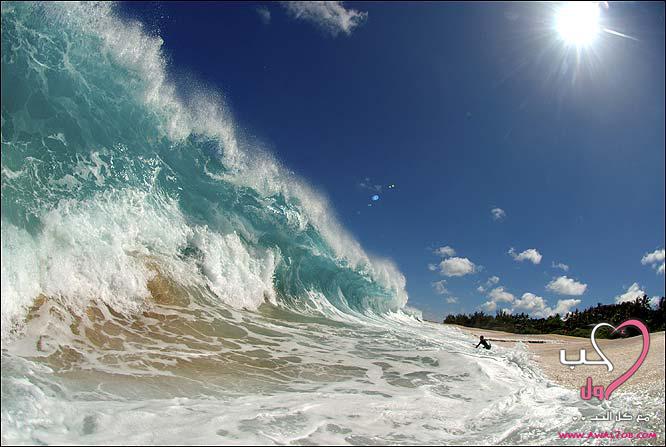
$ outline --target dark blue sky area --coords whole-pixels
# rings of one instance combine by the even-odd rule
[[[664,294],[664,276],[656,271],[663,264],[664,228],[664,3],[612,4],[601,12],[602,26],[632,36],[628,39],[604,32],[576,58],[575,49],[565,47],[552,25],[558,5],[507,3],[345,3],[345,8],[367,13],[367,18],[349,33],[331,34],[316,23],[291,16],[286,7],[276,3],[131,3],[122,3],[119,11],[144,23],[148,32],[162,36],[170,73],[183,90],[204,88],[223,92],[245,137],[260,140],[282,161],[329,197],[340,219],[370,253],[392,259],[406,276],[411,305],[422,309],[427,317],[440,319],[446,312],[472,311],[491,301],[511,307],[511,301],[497,301],[500,292],[511,293],[518,310],[524,293],[540,296],[554,309],[559,300],[580,299],[581,306],[613,301],[635,284],[651,296]],[[444,259],[432,250],[447,245],[475,265],[474,272],[454,277],[441,263]],[[539,263],[517,260],[507,252],[512,246],[519,253],[533,247],[542,257]],[[568,277],[557,284],[587,284],[583,294],[547,285],[561,276]],[[368,208],[373,191],[359,184],[382,185],[381,198]],[[657,250],[656,263],[641,263],[642,257]],[[507,216],[493,220],[492,208],[501,208]],[[256,9],[268,10],[271,20],[264,21]],[[448,292],[438,293],[432,283],[439,281]],[[553,263],[566,263],[568,271],[553,267]]]

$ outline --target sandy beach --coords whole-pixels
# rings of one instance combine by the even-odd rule
[[[510,347],[522,342],[533,355],[534,360],[548,377],[557,384],[574,389],[579,389],[588,376],[592,376],[594,384],[608,384],[632,366],[642,350],[642,340],[640,336],[616,340],[598,339],[598,345],[614,365],[614,370],[609,373],[605,367],[586,365],[578,366],[572,369],[559,363],[559,349],[566,349],[570,359],[578,356],[579,349],[586,349],[588,360],[600,360],[588,338],[582,338],[551,334],[537,335],[516,334],[505,332],[464,327],[456,325],[448,325],[468,334],[476,341],[481,334],[497,346]],[[646,359],[637,372],[622,386],[622,390],[640,391],[655,389],[663,389],[665,368],[664,357],[664,332],[650,333],[650,348]]]

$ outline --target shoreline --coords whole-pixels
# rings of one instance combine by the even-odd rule
[[[613,362],[614,370],[609,373],[605,367],[582,365],[571,368],[559,363],[559,351],[565,348],[569,357],[576,356],[580,349],[586,349],[588,360],[600,360],[588,338],[575,337],[555,334],[517,334],[449,324],[444,325],[457,329],[478,341],[480,334],[490,341],[506,348],[515,348],[516,343],[523,343],[531,354],[532,358],[547,378],[559,385],[570,389],[579,390],[588,376],[592,377],[594,384],[608,384],[631,367],[639,355],[642,348],[642,338],[638,336],[621,339],[598,339],[597,343],[604,354]],[[650,348],[644,362],[632,377],[623,384],[620,391],[650,391],[664,389],[664,331],[650,333]]]

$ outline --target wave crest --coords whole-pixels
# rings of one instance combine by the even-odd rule
[[[263,301],[309,312],[332,307],[345,312],[383,312],[400,310],[407,302],[404,277],[390,261],[371,258],[337,221],[326,198],[278,162],[272,155],[238,137],[232,115],[219,94],[199,90],[188,99],[178,97],[174,83],[169,82],[160,36],[147,36],[140,23],[125,23],[107,3],[2,4],[3,76],[12,81],[12,89],[2,89],[2,303],[3,339],[16,328],[37,296],[44,295],[83,309],[89,300],[98,300],[120,312],[138,312],[152,294],[149,285],[157,270],[182,285],[205,288],[209,302],[256,310]]]

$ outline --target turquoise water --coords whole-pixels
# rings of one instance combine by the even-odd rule
[[[245,142],[220,94],[202,90],[182,98],[169,80],[159,37],[147,35],[140,25],[118,19],[111,4],[2,3],[2,439],[4,443],[384,443],[425,444],[551,443],[557,428],[573,430],[572,418],[598,411],[571,392],[552,385],[535,369],[526,352],[498,349],[490,353],[476,352],[470,339],[457,331],[419,321],[419,312],[408,307],[404,277],[390,261],[373,258],[338,224],[327,200],[255,143]],[[662,398],[625,398],[633,404],[656,408],[664,402]]]
[[[106,5],[80,7],[11,5],[3,9],[2,190],[3,239],[30,237],[77,258],[68,274],[78,281],[75,290],[62,290],[61,277],[43,278],[22,298],[24,306],[34,299],[37,287],[48,295],[80,295],[85,300],[101,288],[110,299],[130,301],[146,293],[139,286],[145,272],[133,272],[129,282],[117,277],[117,268],[136,270],[136,254],[153,257],[173,275],[185,265],[193,267],[197,276],[225,303],[255,308],[265,300],[302,308],[309,292],[317,292],[337,308],[357,311],[394,312],[405,304],[404,278],[391,264],[371,261],[354,241],[336,225],[327,202],[258,148],[243,148],[225,106],[206,92],[198,92],[199,98],[178,98],[165,79],[159,38],[146,37],[137,26],[115,33]],[[98,219],[96,228],[85,227],[89,219]],[[70,237],[57,238],[64,225]],[[36,256],[28,261],[58,262]],[[245,256],[252,262],[237,262]]]

